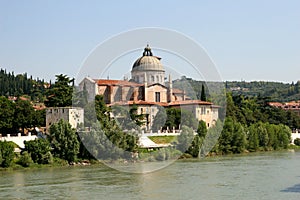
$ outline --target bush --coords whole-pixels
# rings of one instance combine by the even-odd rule
[[[300,138],[296,138],[294,141],[294,143],[295,145],[300,146]]]
[[[14,150],[14,143],[10,142],[3,141],[5,142],[0,141],[0,166],[5,167],[10,167],[12,165],[14,157],[15,157]]]
[[[29,167],[33,162],[33,161],[30,154],[26,151],[25,152],[24,151],[19,159],[18,158],[17,164],[18,164],[24,167]]]
[[[45,139],[35,139],[37,140],[27,141],[25,143],[25,148],[30,154],[33,161],[34,162],[40,164],[50,164],[53,162],[53,158],[51,153],[50,150],[50,143]]]

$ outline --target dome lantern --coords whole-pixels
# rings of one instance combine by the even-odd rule
[[[164,85],[164,81],[165,71],[160,61],[161,59],[160,57],[154,56],[148,44],[147,44],[141,57],[136,60],[133,65],[131,73],[132,78],[135,82],[142,83],[146,73],[146,76],[148,84],[150,84],[159,83]]]

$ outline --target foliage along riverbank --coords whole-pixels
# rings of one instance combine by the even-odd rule
[[[174,141],[172,147],[150,151],[138,148],[137,142],[138,138],[137,133],[128,131],[126,133],[121,129],[120,122],[128,125],[129,121],[115,121],[110,116],[111,108],[107,107],[103,100],[103,96],[96,96],[94,102],[86,104],[85,109],[85,125],[90,127],[90,131],[87,132],[83,129],[76,132],[68,123],[63,120],[56,124],[53,124],[50,129],[50,135],[45,139],[39,139],[32,141],[26,142],[24,151],[20,155],[13,153],[14,145],[4,142],[0,142],[0,166],[6,168],[17,166],[29,167],[39,165],[51,166],[60,165],[66,165],[85,160],[120,160],[121,162],[126,160],[134,162],[139,161],[157,161],[172,159],[181,155],[195,157],[210,155],[214,155],[235,154],[247,152],[268,151],[286,149],[289,147],[291,129],[300,128],[300,117],[294,113],[271,107],[267,105],[267,100],[257,97],[231,96],[233,95],[227,92],[227,103],[226,118],[224,124],[219,120],[214,126],[207,130],[204,121],[197,122],[193,120],[192,114],[186,111],[182,113],[180,109],[166,109],[166,123],[169,127],[178,126],[181,121],[180,116],[184,113],[186,119],[191,119],[182,122],[181,133]],[[65,106],[70,104],[72,91],[71,80],[64,76],[59,75],[56,83],[48,90],[49,95],[48,104],[52,106]],[[130,126],[136,127],[141,123],[140,116],[136,112],[136,107],[129,111],[130,115],[122,119],[132,119]],[[53,95],[51,91],[63,91]],[[194,131],[191,127],[197,130],[197,134],[194,138]],[[96,116],[92,115],[90,111],[95,111]],[[67,99],[66,103],[60,100]],[[78,102],[83,101],[79,97]],[[16,128],[22,127],[19,124]],[[121,114],[123,110],[118,110]],[[65,96],[69,98],[62,98]]]

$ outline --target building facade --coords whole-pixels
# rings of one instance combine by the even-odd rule
[[[49,133],[49,129],[51,125],[58,122],[62,119],[69,122],[72,128],[77,128],[79,124],[83,124],[84,122],[84,110],[83,108],[75,107],[51,107],[46,109],[46,132]]]
[[[196,100],[192,100],[186,95],[185,91],[173,87],[171,75],[170,75],[165,83],[165,70],[161,62],[161,58],[153,55],[151,48],[147,45],[141,57],[135,61],[132,67],[130,80],[93,79],[89,77],[84,78],[79,85],[80,90],[86,90],[88,95],[88,101],[93,101],[96,94],[97,95],[103,95],[105,103],[109,106],[117,105],[126,106],[131,106],[134,104],[138,106],[138,114],[144,114],[147,118],[146,129],[151,129],[151,126],[160,106],[165,108],[170,107],[178,108],[188,110],[193,113],[196,119],[205,121],[208,128],[218,120],[218,106],[213,105],[211,102]]]

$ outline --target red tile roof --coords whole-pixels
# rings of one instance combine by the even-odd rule
[[[109,104],[109,106],[116,105],[134,105],[132,104],[141,105],[155,105],[164,106],[168,106],[169,104],[165,102],[155,102],[145,101],[140,100],[136,101],[127,101],[119,102],[115,102],[111,104]]]
[[[181,90],[176,88],[174,88],[173,87],[172,92],[177,94],[179,93],[183,93],[185,92]]]
[[[140,84],[133,82],[131,82],[123,80],[117,80],[101,79],[94,79],[95,82],[99,85],[105,85],[120,86],[141,86],[144,84]]]
[[[198,100],[192,100],[178,101],[174,101],[169,103],[163,102],[154,102],[138,100],[139,101],[129,101],[115,102],[111,104],[109,104],[109,106],[116,105],[134,105],[132,104],[141,105],[157,105],[166,107],[171,106],[191,105],[213,105],[211,102],[202,101]],[[215,105],[214,105],[215,107],[219,107]]]
[[[173,106],[188,105],[212,105],[212,103],[210,102],[198,100],[187,100],[183,101],[174,101],[169,103],[169,106]]]

